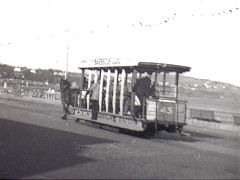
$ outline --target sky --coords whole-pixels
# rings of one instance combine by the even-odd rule
[[[239,67],[240,53],[239,49],[240,39],[240,0],[84,0],[0,0],[0,63],[8,64],[18,66],[25,66],[29,68],[49,68],[65,70],[68,58],[68,71],[79,72],[80,61],[84,59],[99,58],[114,58],[131,59],[131,61],[147,61],[182,65],[192,67],[191,71],[185,75],[198,78],[209,79],[229,83],[240,86],[240,74]]]

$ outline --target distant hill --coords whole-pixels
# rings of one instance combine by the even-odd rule
[[[179,93],[180,98],[188,101],[188,106],[194,108],[206,109],[218,111],[223,111],[227,112],[240,113],[240,87],[230,84],[222,82],[215,81],[204,79],[199,79],[185,76],[181,76],[180,80],[180,84]]]
[[[179,81],[179,95],[180,99],[187,100],[189,109],[190,108],[205,109],[217,111],[223,111],[227,112],[240,113],[240,87],[235,86],[227,83],[215,81],[204,79],[199,79],[186,76],[182,75]],[[22,79],[34,81],[38,81],[45,82],[47,81],[52,84],[59,84],[60,79],[64,76],[64,72],[59,70],[49,69],[48,70],[40,69],[32,70],[25,67],[17,68],[17,72],[15,67],[8,65],[4,64],[0,64],[0,78],[5,79],[9,78],[16,79]],[[74,81],[78,83],[81,75],[79,73],[75,73],[69,72],[68,77],[70,81]],[[169,80],[175,80],[171,76]]]
[[[47,82],[51,84],[55,84],[60,82],[60,79],[64,77],[64,72],[60,70],[52,69],[29,69],[25,67],[16,67],[4,64],[0,64],[0,78],[7,79],[16,79],[23,80],[21,79],[33,81]],[[79,81],[79,79],[80,75],[77,73],[69,72],[68,74],[68,78],[72,81]]]

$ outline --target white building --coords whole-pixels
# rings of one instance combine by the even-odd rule
[[[35,74],[36,72],[36,70],[35,69],[31,69],[30,72]]]
[[[14,72],[21,72],[21,67],[15,67],[14,70]]]

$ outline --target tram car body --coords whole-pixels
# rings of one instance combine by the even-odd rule
[[[96,123],[98,124],[126,130],[142,132],[146,132],[150,131],[155,133],[160,130],[164,129],[170,132],[182,131],[184,125],[186,125],[186,116],[187,102],[185,101],[179,100],[178,92],[179,84],[179,75],[185,72],[190,71],[191,67],[163,63],[145,62],[131,63],[131,61],[125,61],[124,63],[119,59],[94,59],[82,61],[79,68],[82,74],[80,81],[80,94],[75,108],[74,106],[74,115],[75,119]],[[99,107],[98,118],[95,120],[91,119],[92,115],[90,95],[85,96],[86,90],[90,88],[93,83],[98,81],[98,78],[100,80],[99,101],[98,99]],[[137,82],[145,78],[149,79],[147,84],[153,91],[144,95],[139,97],[144,90],[144,85],[136,87]],[[136,113],[138,108],[142,110]]]

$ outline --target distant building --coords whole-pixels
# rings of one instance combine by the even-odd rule
[[[14,67],[14,73],[15,77],[20,78],[24,78],[23,74],[22,69],[21,67]]]
[[[14,67],[14,72],[21,72],[21,67]]]
[[[205,83],[204,84],[205,88],[207,88],[207,89],[212,87],[213,86],[209,83],[211,82],[207,82]]]
[[[58,75],[63,76],[64,74],[64,72],[60,71],[56,71],[55,70],[54,75]]]
[[[30,72],[34,74],[36,73],[36,70],[35,69],[31,69]]]

